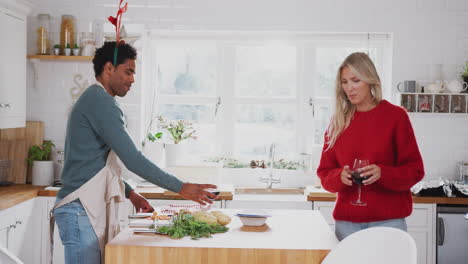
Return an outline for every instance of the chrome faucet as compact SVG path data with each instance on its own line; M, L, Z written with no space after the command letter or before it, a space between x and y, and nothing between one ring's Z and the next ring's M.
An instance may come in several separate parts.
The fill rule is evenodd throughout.
M269 168L269 177L261 177L259 180L267 183L267 188L270 189L272 188L272 184L275 183L281 183L280 178L274 178L273 175L274 164L275 158L276 144L274 143L272 143L270 147L269 156L270 167Z

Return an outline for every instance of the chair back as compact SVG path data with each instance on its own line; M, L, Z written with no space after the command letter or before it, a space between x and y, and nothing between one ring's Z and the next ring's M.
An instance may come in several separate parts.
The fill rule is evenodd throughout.
M341 241L325 258L321 264L339 264L343 263L350 264L402 264L417 264L417 251L415 241L408 233L396 228L384 227L368 228L352 234Z
M24 264L21 260L14 255L7 249L1 245L0 246L0 264Z

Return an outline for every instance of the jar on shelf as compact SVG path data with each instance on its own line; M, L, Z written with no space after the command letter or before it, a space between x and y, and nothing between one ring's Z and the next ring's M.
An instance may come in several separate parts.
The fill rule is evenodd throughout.
M92 32L82 32L81 35L80 40L81 38L81 55L84 56L94 56L95 50L96 49L94 33Z
M62 15L61 25L60 40L60 45L62 49L62 50L66 48L73 48L75 44L75 20L73 16L71 15Z
M38 14L37 19L36 40L37 54L43 55L46 54L50 54L51 46L50 40L51 36L50 27L50 15L48 14Z

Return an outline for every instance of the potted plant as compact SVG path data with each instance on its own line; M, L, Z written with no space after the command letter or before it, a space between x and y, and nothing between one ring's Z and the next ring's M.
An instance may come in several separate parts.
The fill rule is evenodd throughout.
M59 44L55 44L53 48L54 55L58 56L59 54L60 56L60 46Z
M73 51L73 55L75 56L79 56L80 54L80 49L77 43L75 43L74 46Z
M51 156L52 150L56 146L50 141L44 141L42 145L34 145L30 147L29 152L28 161L29 165L32 165L32 185L45 185L47 186L53 183L54 176L54 172L53 161L51 160Z
M175 120L169 121L165 120L161 115L158 118L159 123L158 126L163 129L166 130L171 144L165 144L164 146L166 154L166 166L172 166L177 165L177 161L183 157L185 153L184 149L185 145L180 143L190 139L196 139L195 135L196 131L193 127L191 122L184 120Z
M71 47L69 43L67 44L66 45L66 46L64 50L64 52L66 56L70 56L71 54Z
M461 76L463 81L464 82L468 84L468 61L466 61L465 64L463 71Z

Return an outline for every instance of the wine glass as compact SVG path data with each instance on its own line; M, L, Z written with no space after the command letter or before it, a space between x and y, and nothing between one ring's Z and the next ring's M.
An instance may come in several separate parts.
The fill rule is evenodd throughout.
M211 192L211 193L216 195L217 197L220 193L221 192L217 189L212 188L208 188L204 190L207 190L205 191ZM203 206L202 205L201 210L206 211L210 209L212 204L207 204ZM215 199L210 198L209 199L213 201Z
M359 206L365 206L368 204L362 201L361 200L361 186L363 185L363 181L369 178L369 176L365 177L361 177L361 172L357 169L360 169L369 165L369 160L367 160L355 159L354 162L353 169L351 173L352 179L358 186L358 197L356 201L352 201L351 204Z

